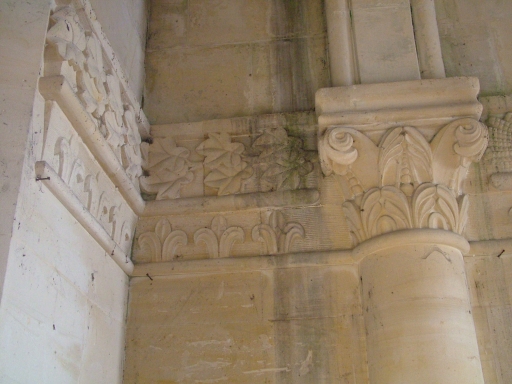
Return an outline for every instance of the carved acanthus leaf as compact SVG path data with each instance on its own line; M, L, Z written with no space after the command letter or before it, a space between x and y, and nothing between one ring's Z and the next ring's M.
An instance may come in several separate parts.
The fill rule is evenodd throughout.
M194 235L194 243L197 245L202 242L207 246L208 252L210 258L222 258L229 257L232 247L236 241L243 243L245 240L245 233L241 227L227 227L227 220L222 216L217 216L213 218L210 228L202 228L196 231Z
M288 253L290 250L293 244L297 239L304 238L305 234L304 228L299 223L293 222L286 222L286 219L281 211L273 211L268 218L268 224L264 223L255 226L252 231L252 237L253 241L259 241L265 244L267 254Z
M421 133L414 128L408 127L398 127L388 131L381 141L379 159L379 170L381 177L381 186L392 185L400 189L409 196L413 193L412 192L419 184L432 181L432 154L429 145Z
M354 245L373 237L397 230L416 228L428 228L449 230L462 235L467 219L468 200L465 195L457 199L454 192L445 186L431 183L422 183L414 192L412 198L408 198L405 193L396 187L388 186L372 189L364 194L362 201L360 205L353 200L344 201L343 208L351 233Z
M454 121L443 128L435 137L431 144L434 162L433 166L434 182L438 184L443 184L454 191L457 196L462 193L462 183L466 176L468 168L471 162L476 162L480 160L487 146L488 140L488 131L486 126L474 119L467 118Z
M262 184L264 191L277 190L292 190L297 189L304 185L305 177L313 171L314 167L311 161L311 153L303 149L303 142L301 139L289 136L284 128L279 128L268 130L254 140L253 147L260 152L258 159L259 164L263 167Z
M141 186L146 192L153 193L157 193L156 199L172 199L180 197L180 188L184 185L190 183L194 178L193 170L199 165L189 161L190 151L183 147L178 147L172 138L156 138L151 146L151 149L145 170L149 172L149 176L141 177Z
M210 133L209 138L202 143L196 148L196 152L206 157L203 163L208 172L204 180L205 185L217 189L219 195L235 194L241 192L243 180L248 178L253 174L253 169L249 166L247 162L243 161L241 156L245 149L244 145L240 143L232 143L230 135L223 133Z
M359 195L368 190L379 185L379 174L377 166L379 150L372 141L363 134L352 128L346 127L333 126L327 129L325 133L320 137L318 145L320 161L324 174L328 175L335 174L343 176L343 180L348 194L347 198L352 198Z
M479 161L485 150L488 138L487 126L473 119L467 118L454 121L443 128L435 137L430 145L419 131L412 127L400 127L390 128L384 135L379 146L378 158L374 155L376 148L366 136L356 130L346 127L330 127L319 140L319 146L322 168L326 176L334 173L345 176L354 175L352 179L358 180L364 191L381 186L394 186L401 189L407 196L412 196L414 190L422 183L431 182L442 184L455 191L458 196L461 192L461 186L471 162ZM357 194L353 192L347 198L352 198ZM374 170L377 166L379 171L377 175Z
M361 219L365 233L369 238L393 231L403 229L407 229L412 227L410 210L407 198L403 192L396 187L388 186L380 188L375 188L367 192L363 197L361 204Z
M172 260L176 257L178 248L188 244L188 239L186 233L180 230L172 230L171 225L167 219L163 217L157 224L154 232L147 232L140 235L138 240L140 247L149 253L152 262L156 262Z

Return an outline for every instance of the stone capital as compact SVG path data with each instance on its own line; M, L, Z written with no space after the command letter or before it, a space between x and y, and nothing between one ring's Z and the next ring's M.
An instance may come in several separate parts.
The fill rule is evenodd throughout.
M355 244L385 233L404 229L421 228L444 229L461 234L465 226L467 214L467 199L462 193L462 185L471 162L479 161L485 151L488 140L487 127L478 121L480 105L476 99L475 83L468 79L444 79L427 82L423 81L388 84L388 94L383 94L384 84L370 85L338 88L339 96L343 96L344 88L347 94L345 99L338 97L340 110L336 113L332 99L325 114L327 103L320 109L319 124L320 128L318 149L323 172L326 176L339 175L345 197L343 207ZM409 87L413 93L406 99L402 96ZM365 122L365 115L372 115L372 121ZM460 88L458 93L450 89L449 85ZM399 100L393 100L395 95Z

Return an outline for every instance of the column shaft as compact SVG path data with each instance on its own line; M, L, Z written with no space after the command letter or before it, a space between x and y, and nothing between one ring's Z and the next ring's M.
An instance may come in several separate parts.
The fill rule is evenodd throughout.
M344 86L356 84L356 72L354 58L351 19L348 0L325 0L327 20L329 48L329 54L331 77L332 87Z
M440 78L445 78L445 70L442 55L436 16L434 0L411 0L412 15L413 19L416 44L421 76L422 79Z
M483 379L475 329L472 317L462 252L452 245L437 243L434 236L428 244L418 230L383 235L368 241L377 245L371 250L365 242L359 246L365 248L363 260L361 264L363 307L367 332L367 345L370 382L379 384L420 383L430 384L483 383ZM453 234L454 238L459 238L464 242L460 236ZM415 233L419 235L415 244Z

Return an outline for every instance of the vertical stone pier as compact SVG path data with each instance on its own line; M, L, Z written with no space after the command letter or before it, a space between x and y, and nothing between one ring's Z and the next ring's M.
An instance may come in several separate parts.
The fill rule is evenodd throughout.
M469 252L469 245L464 238L448 231L425 229L413 229L385 234L362 243L355 251L363 258L360 268L362 282L363 310L367 332L367 345L370 383L483 383L477 342L468 293L462 252Z
M469 251L469 244L462 236L467 219L468 202L461 188L469 164L480 159L487 145L487 127L478 121L482 109L476 98L479 90L478 80L474 78L450 78L348 86L320 90L316 97L319 126L319 154L324 175L337 178L344 193L343 209L351 231L356 258L360 263L363 311L365 319L370 383L484 383L462 255Z

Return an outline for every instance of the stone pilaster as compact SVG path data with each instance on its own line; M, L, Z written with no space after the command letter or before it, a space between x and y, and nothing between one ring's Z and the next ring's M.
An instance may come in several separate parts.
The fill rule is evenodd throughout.
M319 91L317 95L317 110L319 114L319 150L322 169L326 176L337 175L345 195L343 207L360 263L370 378L371 383L482 383L483 380L462 255L470 248L462 235L467 218L468 203L461 188L470 163L480 159L487 145L487 127L478 121L481 108L477 100L478 80L468 78L458 78L343 87Z

